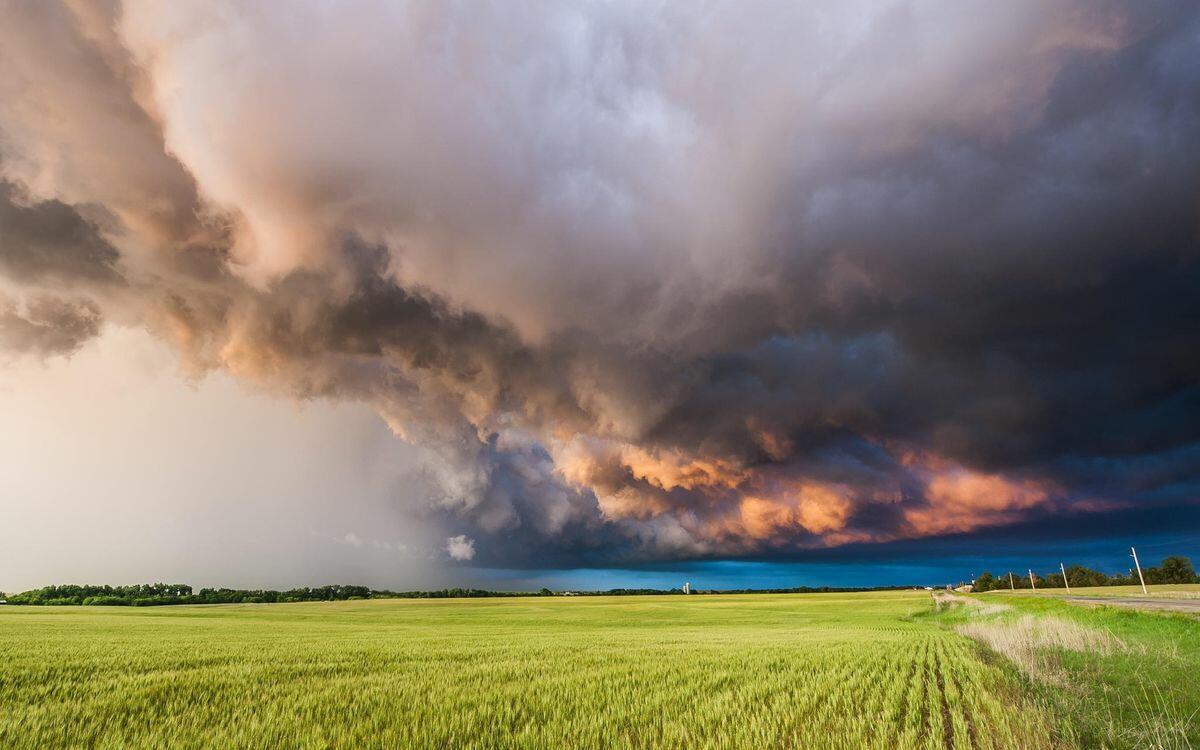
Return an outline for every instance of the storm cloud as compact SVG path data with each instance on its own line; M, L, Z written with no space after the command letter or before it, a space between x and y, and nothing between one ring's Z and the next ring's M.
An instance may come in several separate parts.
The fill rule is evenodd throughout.
M1200 463L1200 11L1190 2L946 5L921 2L727 5L374 3L350 13L335 3L292 3L285 15L269 5L130 2L4 3L0 47L0 267L11 300L0 305L0 343L14 350L67 355L106 324L147 328L173 345L193 378L220 369L275 393L369 403L399 437L427 450L421 492L397 499L397 512L434 524L448 558L493 566L770 555L998 529L1049 516L1074 517L1195 505Z
M97 227L83 218L74 208L56 200L24 204L21 192L12 183L0 182L0 245L5 249L0 258L6 276L20 283L52 282L57 284L117 282L120 277L114 266L119 256L116 249L102 237Z

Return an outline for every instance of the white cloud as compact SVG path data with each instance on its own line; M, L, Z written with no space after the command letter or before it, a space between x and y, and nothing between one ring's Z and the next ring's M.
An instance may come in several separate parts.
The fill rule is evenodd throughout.
M447 538L445 550L453 560L462 561L472 560L475 555L475 541L465 535L460 535Z

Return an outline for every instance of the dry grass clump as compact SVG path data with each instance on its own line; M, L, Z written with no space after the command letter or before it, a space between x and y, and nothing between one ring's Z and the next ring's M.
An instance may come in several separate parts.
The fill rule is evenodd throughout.
M1007 605L989 602L985 603L972 600L973 608L973 613L983 617L1005 613L1011 611L1012 607Z
M1110 654L1125 647L1124 643L1110 633L1086 627L1069 620L1053 617L1036 617L1027 615L1018 619L965 623L955 628L958 632L984 644L994 651L1007 657L1028 674L1044 679L1057 677L1060 667L1057 650L1083 653Z
M1012 610L1012 606L991 602L983 602L976 599L961 596L948 592L934 592L933 597L936 611L948 610L960 606L969 609L972 615L984 617L1005 613Z

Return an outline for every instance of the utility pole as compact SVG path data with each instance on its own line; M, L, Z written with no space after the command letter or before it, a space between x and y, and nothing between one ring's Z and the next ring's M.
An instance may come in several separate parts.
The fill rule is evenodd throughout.
M1067 575L1065 571L1065 568L1062 562L1060 562L1060 569L1062 572L1063 577L1064 585L1068 594L1070 594L1070 590L1069 583L1067 580Z
M1015 591L1015 586L1013 576L1013 574L1009 570L1008 576L1010 580L1010 589L1011 591Z
M1032 589L1036 591L1036 585L1034 577L1031 569L1028 571Z
M1131 553L1135 563L1140 581L1143 594L1148 595L1148 593L1140 565L1137 557L1135 548L1131 547Z

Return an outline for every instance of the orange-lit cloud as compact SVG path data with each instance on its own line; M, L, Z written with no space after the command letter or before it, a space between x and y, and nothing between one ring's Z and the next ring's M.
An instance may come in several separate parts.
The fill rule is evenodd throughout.
M912 535L922 536L970 531L981 527L1001 525L1019 520L1026 511L1051 501L1059 490L1050 482L1027 479L1008 478L998 474L978 472L936 457L908 454L904 461L925 480L923 505L905 509L904 516Z
M771 497L752 495L743 496L739 504L737 518L744 533L751 538L764 539L778 534L800 530L813 534L820 535L841 530L845 525L852 506L851 500L846 497L844 488L829 487L815 484L795 483Z

